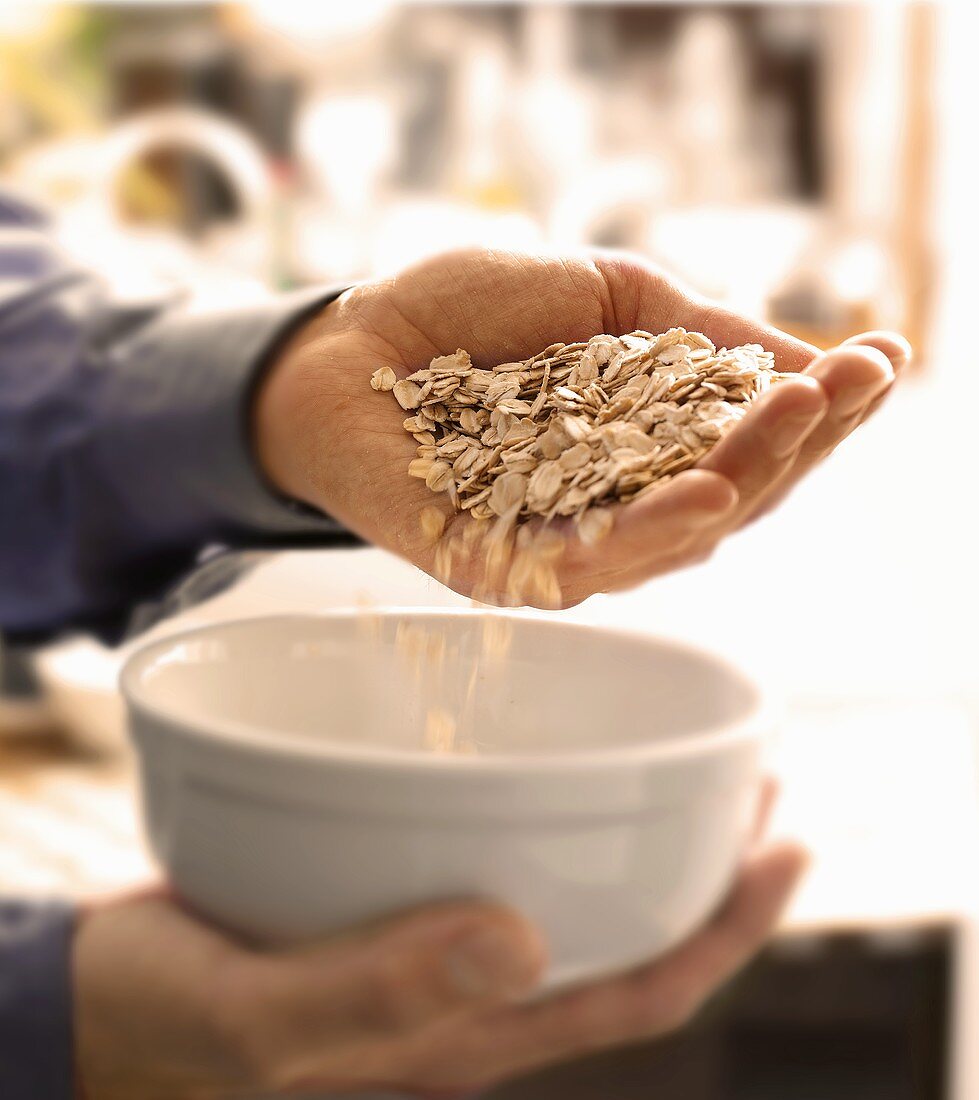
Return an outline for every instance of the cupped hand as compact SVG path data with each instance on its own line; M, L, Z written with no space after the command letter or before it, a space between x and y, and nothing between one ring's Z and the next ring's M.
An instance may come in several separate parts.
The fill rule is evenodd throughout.
M608 1047L664 1035L683 1025L707 998L764 944L805 867L806 854L793 845L779 844L751 852L728 899L705 927L668 955L636 971L529 1002L545 964L545 949L534 929L513 912L487 903L454 903L435 906L299 948L261 952L195 919L161 891L98 905L81 915L73 950L75 1050L79 1096L91 1100L198 1100L312 1091L340 1095L386 1089L439 1098L471 1093L530 1070Z
M652 576L703 559L727 535L772 505L873 412L911 356L907 342L895 334L867 332L824 354L782 332L757 324L700 298L640 260L621 256L561 257L471 249L433 258L391 279L352 288L301 329L278 356L259 391L254 413L258 458L272 482L285 493L324 510L370 542L395 551L428 572L437 573L435 547L418 525L421 509L436 504L447 513L449 535L471 521L406 473L417 446L402 428L404 413L391 396L370 390L372 372L387 365L401 378L428 364L433 357L465 347L479 367L526 358L554 342L575 342L603 332L617 335L638 329L657 332L676 326L705 333L719 347L758 342L776 354L776 368L799 375L768 392L698 466L634 503L619 507L611 536L593 548L571 539L557 569L563 605L575 603L594 593L634 585ZM450 585L468 596L481 581L477 562L470 562L451 574Z

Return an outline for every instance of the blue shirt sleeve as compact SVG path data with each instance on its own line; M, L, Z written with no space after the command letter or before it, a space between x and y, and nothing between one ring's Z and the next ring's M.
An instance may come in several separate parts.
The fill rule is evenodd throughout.
M178 305L128 308L114 301L96 275L66 261L52 246L42 220L32 209L0 194L0 633L27 641L66 626L83 626L111 636L120 629L131 606L156 594L192 563L204 545L339 540L346 534L328 517L278 497L264 482L249 447L249 408L255 381L274 348L300 322L339 292L318 289L276 299L259 308L206 315ZM73 914L67 906L0 902L0 1096L5 1100L66 1100L73 1094L69 962Z
M71 907L58 903L0 902L0 1096L5 1100L69 1100L74 1094L74 1077L71 1020L71 995L68 977L73 918Z
M191 564L203 545L307 541L328 542L345 536L332 519L278 497L264 482L250 449L248 415L254 381L275 347L295 325L340 292L320 288L272 299L261 307L208 315L184 306L128 308L114 302L97 276L59 257L34 212L0 195L0 629L9 637L31 638L70 624L112 633L134 603L151 597Z

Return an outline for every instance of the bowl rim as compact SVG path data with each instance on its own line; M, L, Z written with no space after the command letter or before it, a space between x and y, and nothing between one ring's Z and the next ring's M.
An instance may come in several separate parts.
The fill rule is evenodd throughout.
M289 732L270 733L235 719L208 720L178 716L149 696L141 677L167 650L203 635L262 624L354 619L365 614L363 607L337 607L316 611L260 614L196 625L141 644L128 655L119 673L118 684L130 717L130 735L135 741L131 714L139 711L185 739L227 747L239 754L257 754L271 758L301 759L304 763L378 770L438 772L447 770L459 775L571 772L629 769L643 763L679 763L762 740L775 727L775 708L770 692L725 656L696 644L633 628L573 621L557 623L534 609L454 608L382 605L365 613L390 618L409 616L426 619L497 617L544 623L556 627L630 641L652 647L664 647L714 667L747 688L753 699L746 713L736 721L699 728L672 740L603 746L570 751L498 752L484 754L442 753L382 746L364 747L337 739L318 741Z

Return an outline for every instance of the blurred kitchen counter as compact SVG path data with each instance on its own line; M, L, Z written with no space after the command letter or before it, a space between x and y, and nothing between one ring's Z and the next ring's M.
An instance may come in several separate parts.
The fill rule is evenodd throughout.
M52 731L0 738L0 893L37 896L68 894L82 899L143 882L155 872L142 844L138 826L132 761L126 756L96 756L78 749Z

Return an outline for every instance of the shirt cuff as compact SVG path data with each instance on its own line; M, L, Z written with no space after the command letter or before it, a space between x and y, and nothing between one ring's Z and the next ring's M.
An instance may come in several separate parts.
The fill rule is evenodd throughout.
M0 902L0 1095L6 1100L70 1100L74 1093L70 957L74 920L72 907L61 903Z
M274 351L299 324L342 293L343 288L317 288L280 296L253 307L224 312L199 313L180 309L167 312L119 348L119 398L126 439L117 436L110 442L118 457L128 453L140 455L140 477L154 479L140 494L157 511L148 524L176 535L183 530L206 531L215 538L245 534L330 536L344 529L324 513L276 494L257 466L250 436L251 402L257 380Z

